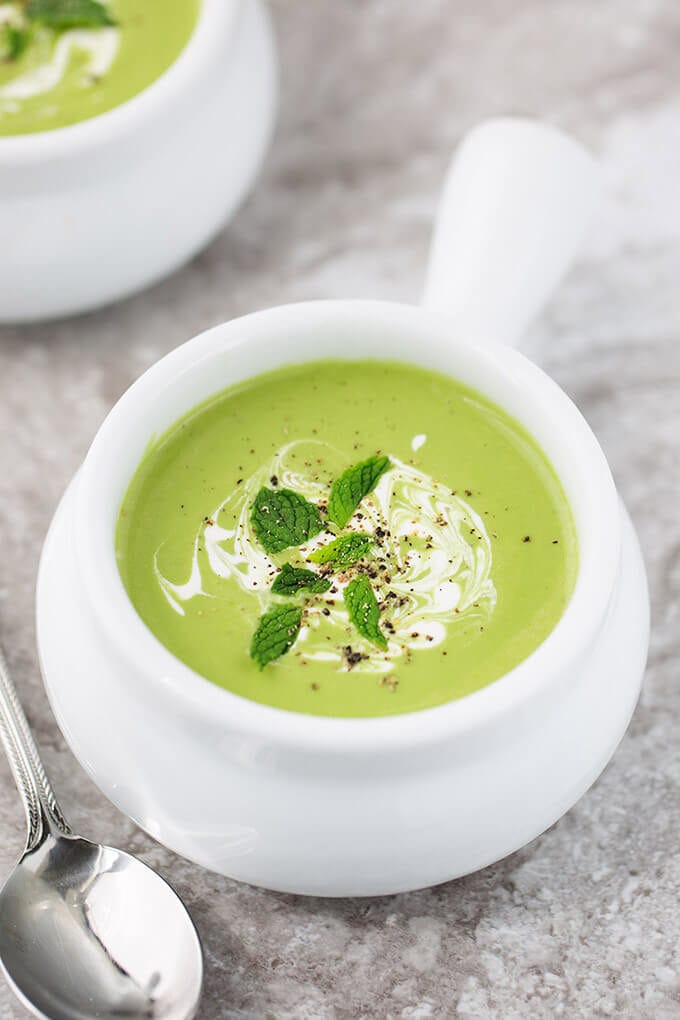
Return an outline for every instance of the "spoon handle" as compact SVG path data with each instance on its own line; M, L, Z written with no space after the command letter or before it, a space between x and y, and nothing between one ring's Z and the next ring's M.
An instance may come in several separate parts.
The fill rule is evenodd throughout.
M48 779L11 677L4 651L0 645L0 740L6 752L16 784L23 801L28 825L27 849L32 849L39 844L45 833L45 827L52 829L63 835L71 835L72 831L65 819Z

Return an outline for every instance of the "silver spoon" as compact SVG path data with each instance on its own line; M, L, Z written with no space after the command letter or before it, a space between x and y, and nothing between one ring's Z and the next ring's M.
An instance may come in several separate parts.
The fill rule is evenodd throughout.
M187 1020L195 1015L201 991L203 970L200 942L194 926L180 898L161 877L133 856L107 846L94 844L74 834L64 817L48 781L0 647L0 737L26 810L28 835L25 853L0 893L0 961L10 985L30 1012L47 1020L89 1020L93 1018Z

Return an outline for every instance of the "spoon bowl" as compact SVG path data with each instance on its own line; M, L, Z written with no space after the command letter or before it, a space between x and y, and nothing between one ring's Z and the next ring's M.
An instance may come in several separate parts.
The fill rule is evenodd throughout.
M48 836L37 848L26 853L0 894L0 956L5 973L19 998L37 1014L55 1020L82 1018L162 1018L166 1020L182 1020L195 1014L202 977L202 959L198 936L181 901L162 878L140 861L122 851L70 836Z
M148 866L125 852L75 836L54 795L14 687L3 651L0 645L0 744L4 747L25 810L28 830L25 853L0 892L0 964L13 990L28 1009L43 1020L191 1020L196 1014L202 987L203 966L200 940L187 910L174 890Z

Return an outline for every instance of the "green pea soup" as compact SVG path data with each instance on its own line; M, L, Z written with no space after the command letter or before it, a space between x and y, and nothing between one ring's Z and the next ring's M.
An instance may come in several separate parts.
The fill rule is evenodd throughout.
M216 685L263 704L314 715L362 718L398 714L441 705L482 688L518 665L544 641L563 614L574 586L578 564L576 531L568 502L556 473L535 440L501 408L448 376L398 362L325 360L284 367L219 392L183 417L151 444L124 497L117 525L116 550L121 579L141 619L176 657ZM346 500L339 513L338 493Z
M25 135L72 125L108 111L134 97L161 76L177 59L193 33L199 14L200 0L92 0L53 0L52 4L25 5L0 2L0 136ZM59 27L58 16L62 9L73 12L84 11L84 22ZM103 10L112 24L87 24L93 10ZM52 18L27 18L26 11L42 9L46 5L52 13Z
M127 594L147 626L178 659L226 690L266 705L315 715L357 717L390 715L430 708L468 695L510 671L539 646L558 622L571 596L578 567L576 531L569 504L555 470L527 431L503 410L449 376L399 362L324 360L279 368L220 392L177 421L151 444L121 503L115 541L118 566ZM350 500L338 513L338 492ZM274 544L267 523L279 528Z

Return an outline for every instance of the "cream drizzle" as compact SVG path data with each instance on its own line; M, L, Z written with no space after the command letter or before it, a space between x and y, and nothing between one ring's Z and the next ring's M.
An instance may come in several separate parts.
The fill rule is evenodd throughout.
M333 582L338 592L312 598L296 647L307 660L343 662L342 646L348 644L369 656L352 668L375 672L389 672L398 661L413 650L433 647L445 640L447 628L474 617L482 622L490 616L497 599L492 577L492 547L483 520L465 500L420 470L391 456L392 467L360 505L361 517L355 516L343 532L374 534L380 528L385 534L379 554L389 560L391 580L388 584L373 582L380 601L391 589L397 597L387 600L384 616L395 628L388 634L388 650L383 653L359 637L350 625L341 594L349 579L341 575ZM175 612L185 615L184 604L199 595L211 597L204 587L204 571L232 580L250 597L259 599L261 612L273 601L269 591L277 567L260 546L249 523L254 496L275 475L280 486L293 489L315 503L328 497L328 485L313 477L305 466L319 459L336 474L347 466L347 459L327 444L311 440L290 443L214 508L195 535L190 576L180 584L169 579L159 568L160 545L155 556L155 575L166 598ZM300 548L302 559L331 539L324 532ZM237 522L233 528L219 524L224 515ZM330 626L337 640L327 641Z
M110 69L117 55L120 43L120 30L113 26L92 29L73 29L60 34L54 46L49 61L8 82L0 88L0 100L13 101L22 101L46 94L58 86L67 72L74 51L83 51L89 56L83 70L83 82L103 77ZM0 6L0 23L21 24L15 5L5 4Z

